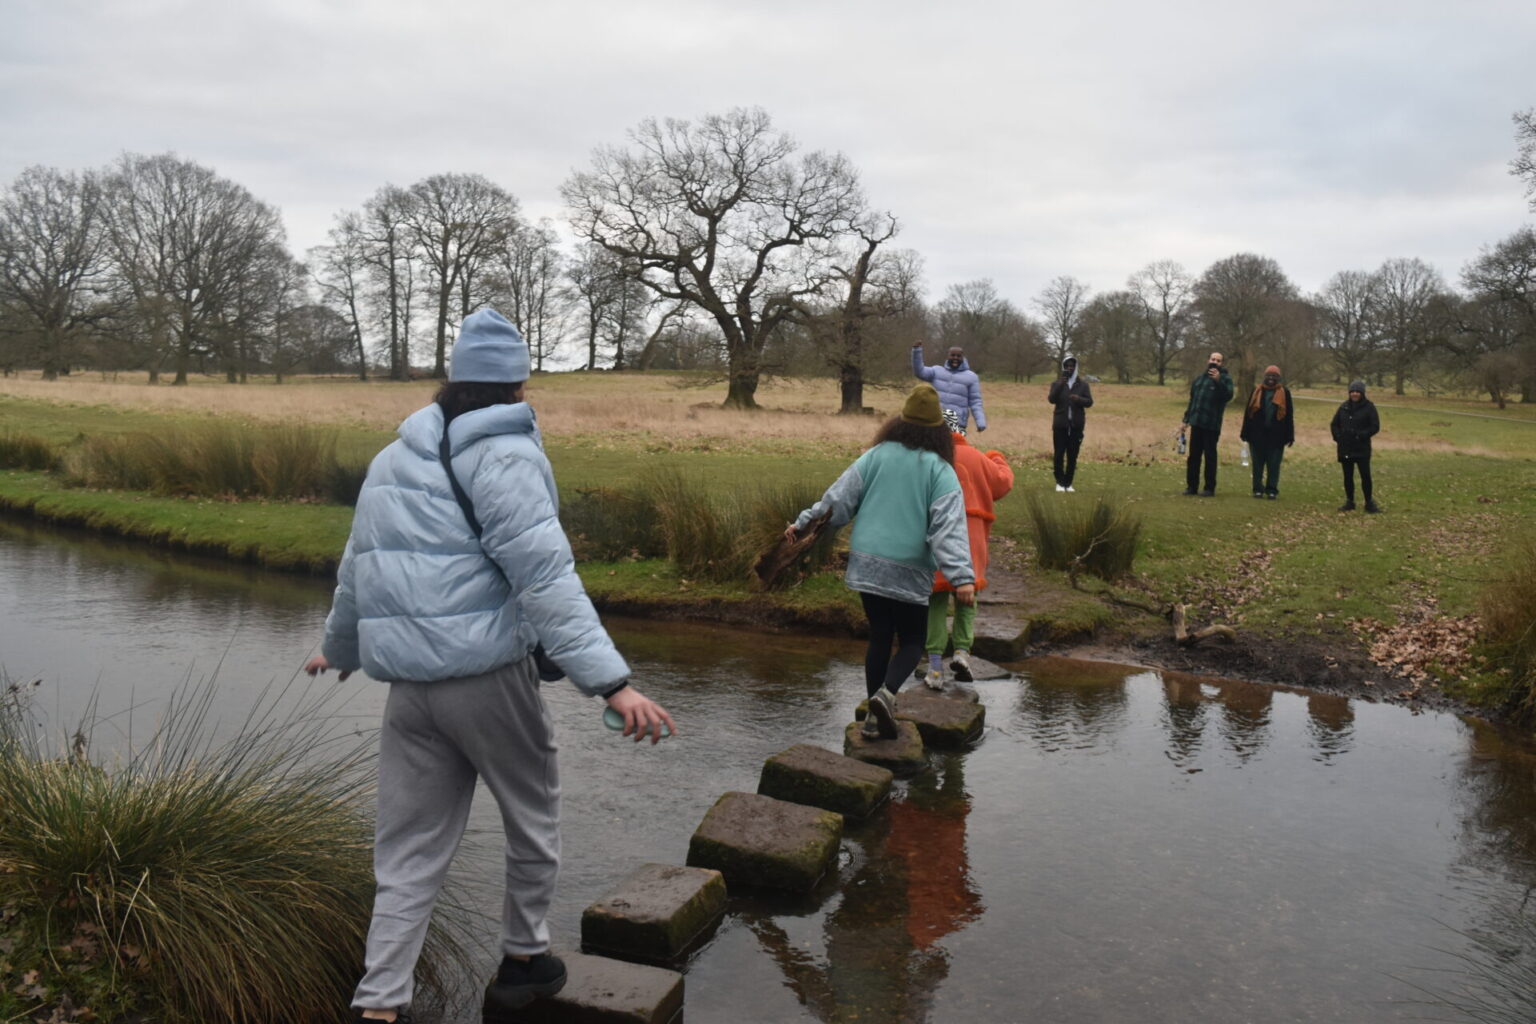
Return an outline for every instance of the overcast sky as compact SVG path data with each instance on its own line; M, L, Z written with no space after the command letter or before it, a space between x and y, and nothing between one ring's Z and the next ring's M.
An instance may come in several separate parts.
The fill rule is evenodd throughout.
M900 244L922 253L930 299L957 283L985 276L1022 308L1055 275L1072 274L1099 291L1122 287L1127 275L1154 259L1177 259L1193 272L1239 250L1271 255L1308 292L1340 269L1373 268L1389 257L1421 256L1454 281L1466 260L1531 220L1520 183L1507 173L1514 147L1511 113L1536 106L1536 2L1525 0L1082 1L1048 6L932 0L616 3L575 0L538 4L450 0L0 0L0 179L34 163L76 169L106 165L122 152L174 152L210 166L282 210L296 255L321 242L335 212L358 206L384 182L406 185L434 172L480 172L515 193L530 216L564 219L557 188L600 144L624 144L627 130L647 116L690 118L739 106L761 106L806 149L842 150L860 170L870 201L901 219Z

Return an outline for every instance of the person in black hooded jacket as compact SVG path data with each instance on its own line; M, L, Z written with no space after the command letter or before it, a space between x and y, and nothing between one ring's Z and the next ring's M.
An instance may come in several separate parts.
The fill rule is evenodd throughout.
M1331 433L1337 447L1337 457L1342 466L1346 501L1338 510L1348 511L1356 509L1354 478L1356 466L1359 470L1366 513L1378 513L1383 510L1374 502L1371 470L1372 438L1380 429L1379 417L1375 405L1366 398L1366 387L1364 381L1356 380L1349 385L1348 399L1340 406L1331 423Z
M1049 386L1048 401L1056 407L1053 416L1053 464L1057 492L1072 492L1077 459L1084 433L1086 410L1094 404L1088 382L1079 375L1077 359L1069 354L1061 363L1061 375Z

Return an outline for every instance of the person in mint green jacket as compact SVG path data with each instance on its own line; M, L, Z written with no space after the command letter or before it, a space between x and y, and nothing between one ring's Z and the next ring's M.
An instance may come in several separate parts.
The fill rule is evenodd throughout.
M862 729L865 739L897 737L894 694L923 656L934 570L941 571L954 587L958 604L974 604L975 580L970 554L963 494L954 468L953 439L943 417L939 397L932 385L920 384L908 395L900 415L888 420L877 433L872 444L811 507L803 511L784 533L793 542L822 518L832 530L853 521L845 584L859 593L870 626L865 671L870 712Z

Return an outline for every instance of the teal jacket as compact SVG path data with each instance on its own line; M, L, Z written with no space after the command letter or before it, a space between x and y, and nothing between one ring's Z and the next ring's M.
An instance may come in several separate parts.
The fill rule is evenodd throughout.
M829 526L834 529L853 520L845 583L853 590L926 606L933 587L933 573L937 568L955 587L974 583L963 494L953 468L931 451L918 451L889 440L866 451L845 471L816 504L801 512L794 525L803 532L813 521L830 512Z
M1203 371L1191 382L1189 402L1182 421L1189 426L1220 432L1226 405L1232 401L1235 393L1235 385L1227 369L1223 367L1214 381Z

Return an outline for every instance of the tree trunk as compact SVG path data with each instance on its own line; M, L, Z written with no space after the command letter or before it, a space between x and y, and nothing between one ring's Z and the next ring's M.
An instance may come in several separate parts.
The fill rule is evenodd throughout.
M841 405L839 411L839 415L862 415L864 410L862 396L863 382L861 368L856 365L845 365L840 372Z
M723 404L724 408L732 409L755 410L759 407L755 400L755 394L759 381L759 374L755 371L733 371L730 376L727 396Z
M446 377L447 373L446 352L446 329L449 292L447 288L440 291L436 340L436 350L433 377L440 379Z

